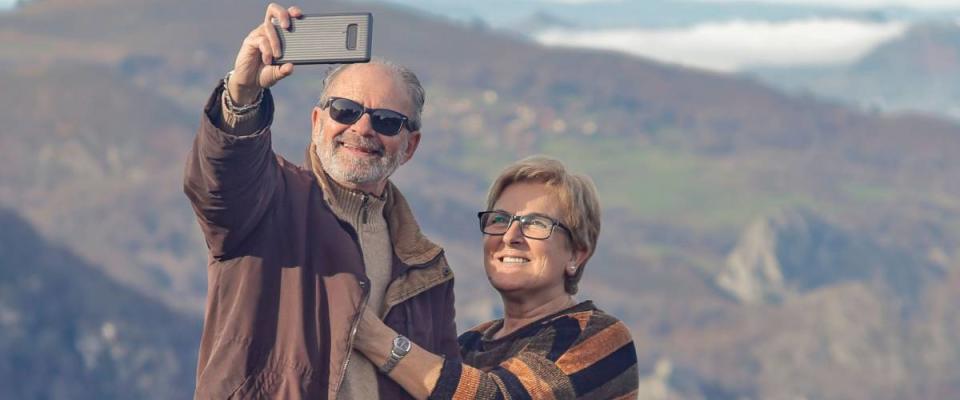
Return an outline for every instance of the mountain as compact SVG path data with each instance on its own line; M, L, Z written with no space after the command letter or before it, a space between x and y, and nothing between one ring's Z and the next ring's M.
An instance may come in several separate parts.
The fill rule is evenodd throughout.
M19 209L46 236L69 244L75 253L108 271L115 279L135 287L155 298L181 299L174 304L186 309L202 304L205 287L205 257L195 247L200 240L187 202L180 195L182 161L190 144L193 117L165 98L125 80L121 69L93 65L77 64L69 66L37 67L0 72L0 78L11 95L0 96L1 115L6 124L0 140L5 166L0 172L0 202Z
M545 31L553 29L575 29L582 28L574 22L554 15L546 11L541 10L533 13L526 18L513 23L510 29L522 35L532 36L532 33Z
M920 254L871 242L869 236L846 231L830 224L814 213L803 209L789 209L758 219L745 229L737 245L728 256L725 267L716 278L717 285L742 302L782 302L790 297L846 282L880 282L891 287L891 292L907 298L916 297L926 280L939 278L939 268Z
M76 399L80 398L113 399L159 399L186 398L191 397L200 322L173 312L166 307L114 282L61 246L50 243L12 210L0 209L0 283L0 365L0 397L12 399Z
M927 22L915 24L904 36L883 44L850 66L811 68L773 68L751 71L750 74L763 81L790 91L809 93L853 105L866 110L922 112L960 120L960 26L955 22Z
M395 176L428 234L445 246L457 276L458 322L461 330L498 315L500 302L483 275L475 216L491 178L508 162L533 153L550 153L596 179L604 209L604 233L582 284L582 294L627 323L635 335L645 381L686 398L951 398L960 393L960 350L952 335L959 326L955 311L960 253L960 126L949 120L919 115L889 115L861 111L811 97L786 95L753 80L679 68L608 52L546 48L479 24L464 25L382 4L330 2L307 12L368 9L374 13L374 52L415 69L428 89L424 136L415 158ZM202 106L216 82L230 68L240 41L262 16L263 3L245 0L223 5L172 0L96 1L36 0L0 18L0 41L10 48L0 59L0 121L6 122L0 138L0 203L16 210L40 232L130 290L199 319L206 290L206 250L181 187L182 168ZM727 272L729 256L749 247L741 238L753 223L794 207L810 210L811 217L781 226L756 242L774 259L787 284L781 302L742 302L716 281ZM303 66L274 89L277 105L274 142L277 151L295 162L302 160L309 130L309 114L326 67Z

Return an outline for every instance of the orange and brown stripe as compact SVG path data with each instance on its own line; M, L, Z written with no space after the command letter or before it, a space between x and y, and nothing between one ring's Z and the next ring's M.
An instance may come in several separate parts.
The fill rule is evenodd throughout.
M589 398L629 398L636 395L638 380L636 353L628 328L615 318L594 307L591 302L585 302L560 313L546 317L502 338L493 339L494 334L502 327L502 320L488 322L466 332L460 337L461 353L464 363L446 361L436 388L430 398L523 399Z
M456 389L454 398L461 398L465 399L477 397L478 390L479 390L481 375L481 371L470 367L464 367L461 373L461 378Z
M549 382L543 379L540 375L536 374L532 368L520 357L509 358L503 365L502 363L503 368L511 372L520 382L533 399L554 399L553 391Z
M633 344L629 331L623 323L619 322L611 325L594 335L590 337L590 340L583 341L572 347L562 356L557 361L557 366L566 374L572 374L582 370L592 365L628 344Z

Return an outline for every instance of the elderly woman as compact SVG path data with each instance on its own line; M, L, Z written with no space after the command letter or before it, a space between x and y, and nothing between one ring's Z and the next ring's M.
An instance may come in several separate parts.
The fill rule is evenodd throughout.
M638 385L637 359L630 333L623 323L594 306L591 301L575 302L573 297L587 261L595 251L600 225L600 210L594 186L588 177L568 173L559 161L543 157L532 157L508 166L495 181L488 194L487 210L479 213L480 228L483 233L483 258L486 275L503 300L504 318L484 323L462 334L459 339L463 361L448 360L424 350L386 326L368 309L361 320L354 346L415 398L461 399L534 398L636 398Z

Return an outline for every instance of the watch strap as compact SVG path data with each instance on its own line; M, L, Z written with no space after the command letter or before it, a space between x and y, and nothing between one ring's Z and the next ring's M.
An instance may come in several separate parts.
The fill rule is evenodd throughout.
M402 358L408 354L412 346L409 340L402 335L398 335L393 341L391 352L384 364L380 366L380 371L388 375L396 366Z

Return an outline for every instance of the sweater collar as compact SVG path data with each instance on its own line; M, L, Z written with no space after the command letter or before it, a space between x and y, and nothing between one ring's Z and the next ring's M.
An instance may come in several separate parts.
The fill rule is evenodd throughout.
M442 251L441 247L426 238L415 219L407 201L393 183L388 180L383 193L379 198L370 194L366 194L371 200L375 199L383 204L378 208L383 215L387 225L395 254L404 264L413 266L425 264L436 258ZM325 197L331 199L331 207L359 207L362 197L365 193L342 187L326 174L318 157L315 146L312 142L308 147L305 159L305 168L312 171L323 191Z
M471 329L471 331L476 331L481 333L483 342L491 344L500 343L512 341L522 337L532 336L536 334L541 330L543 326L547 325L559 318L569 315L582 312L596 311L597 309L591 300L586 300L562 310L548 315L530 323L501 338L493 339L494 336L503 326L504 319L500 319L489 321Z
M329 199L328 203L335 213L352 224L359 231L361 224L365 229L378 230L386 229L386 222L383 214L389 192L386 191L379 197L369 193L344 187L330 177L322 170L315 170L314 174L318 176L318 180L324 180L325 196Z

